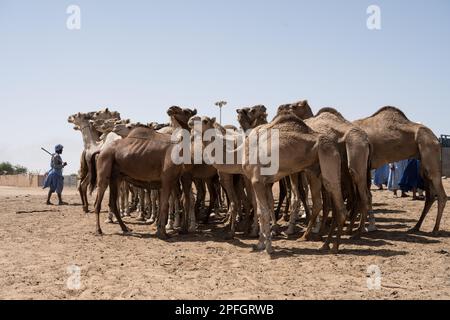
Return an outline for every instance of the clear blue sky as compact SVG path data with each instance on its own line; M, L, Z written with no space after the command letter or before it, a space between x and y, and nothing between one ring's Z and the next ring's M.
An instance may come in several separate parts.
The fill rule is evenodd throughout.
M358 0L334 1L193 0L163 1L55 1L0 0L0 124L0 161L11 161L42 172L48 170L49 160L40 150L41 145L52 149L57 142L65 146L64 158L70 164L65 173L77 172L82 148L81 134L73 130L66 120L69 115L79 111L91 111L107 106L136 121L167 121L165 110L172 105L196 106L200 114L219 115L213 103L219 99L226 99L229 103L224 112L224 123L236 123L236 107L263 104L267 105L271 118L279 104L307 98L315 110L324 106L335 106L350 120L370 115L383 105L397 105L413 120L423 122L437 134L450 133L450 2L446 0L422 1L372 1ZM372 4L380 5L382 31L369 31L366 26L366 8ZM81 7L81 31L71 31L66 28L66 9L72 3Z

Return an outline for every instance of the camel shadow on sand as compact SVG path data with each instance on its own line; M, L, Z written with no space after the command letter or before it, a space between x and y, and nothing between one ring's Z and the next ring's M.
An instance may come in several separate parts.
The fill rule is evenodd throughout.
M338 254L334 254L327 250L321 250L318 248L280 248L274 245L275 252L271 256L272 259L277 259L288 258L293 256L310 255L318 255L329 256L338 255L367 256L371 256L390 257L397 256L406 255L410 252L404 251L395 250L387 249L349 249L344 247L340 247Z

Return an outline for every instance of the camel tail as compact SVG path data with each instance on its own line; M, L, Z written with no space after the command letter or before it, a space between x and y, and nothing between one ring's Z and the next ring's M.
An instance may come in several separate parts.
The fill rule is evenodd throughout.
M90 168L90 177L89 192L91 196L97 184L97 158L100 152L101 151L96 151L98 152L93 153L91 159L90 158L91 163Z
M369 190L370 190L372 182L372 174L371 176L372 164L371 164L373 149L372 151L372 147L369 143L369 153L367 161L367 186Z

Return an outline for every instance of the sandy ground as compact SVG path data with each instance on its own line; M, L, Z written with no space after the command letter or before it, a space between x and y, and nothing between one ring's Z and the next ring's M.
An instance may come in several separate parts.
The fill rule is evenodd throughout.
M277 252L271 259L264 253L251 251L256 240L239 235L232 241L225 241L223 225L215 224L200 227L201 231L190 235L174 235L167 243L154 237L156 227L138 223L132 218L126 220L134 232L134 236L122 236L118 225L102 225L105 236L94 236L95 223L93 214L84 215L79 205L80 201L74 189L65 190L65 199L72 205L64 207L49 207L43 204L46 195L42 190L0 187L0 299L344 299L450 299L450 206L445 210L439 238L429 235L434 225L436 210L435 205L423 225L424 233L410 234L405 233L418 219L423 202L396 198L389 192L374 191L374 205L380 230L356 241L345 237L339 255L325 254L319 251L320 242L299 242L298 236L291 238L278 237L273 244ZM375 265L381 272L381 287L377 289L375 278L367 269ZM445 180L446 191L450 195L450 181ZM107 214L102 213L102 222ZM368 287L367 280L374 286ZM79 270L79 279L75 270Z

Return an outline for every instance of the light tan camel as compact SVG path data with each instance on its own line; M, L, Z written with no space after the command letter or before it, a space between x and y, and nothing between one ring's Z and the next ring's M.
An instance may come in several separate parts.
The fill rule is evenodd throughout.
M130 132L126 138L114 142L99 154L97 162L93 161L93 166L92 184L97 184L98 189L96 203L96 233L101 234L99 215L101 208L101 204L106 188L110 187L110 199L109 204L123 232L130 231L123 222L117 209L117 195L119 183L124 180L134 185L147 189L160 189L160 211L157 223L157 236L161 239L167 239L166 227L168 215L169 197L171 191L181 178L183 187L184 213L182 221L181 232L188 232L188 219L187 214L190 209L190 193L192 181L187 177L183 176L184 165L175 164L172 160L172 152L177 145L171 141L170 135L160 133L147 127L137 127Z
M84 148L80 160L79 181L78 189L82 201L83 209L85 213L89 212L88 207L87 191L88 189L90 179L89 174L91 159L92 155L100 149L103 143L100 139L100 134L93 126L92 120L103 121L110 119L120 119L120 114L117 112L112 112L108 108L95 112L83 113L79 113L69 116L68 122L73 124L75 130L81 131L83 140Z
M273 213L273 203L272 184L285 177L307 169L311 172L311 192L313 201L312 216L307 229L302 239L306 239L312 230L313 224L322 207L321 193L322 183L331 196L335 207L333 224L328 237L325 242L323 248L328 250L334 230L337 225L337 234L333 252L337 252L346 215L341 189L341 160L336 136L331 132L324 134L320 134L312 130L298 117L289 113L280 113L271 123L257 127L246 139L246 147L243 171L252 184L256 198L260 227L260 236L257 249L261 250L265 249L269 254L273 252L271 237L271 217ZM250 152L263 149L267 155L269 147L279 149L278 170L275 174L263 173L262 169L268 166L259 162L255 163L250 162L251 156ZM278 134L279 140L271 141L272 134ZM322 179L318 178L321 174Z
M437 235L439 231L440 223L447 200L447 196L442 183L442 175L440 161L440 144L437 138L431 130L425 126L411 121L407 118L403 112L395 107L388 106L382 108L370 117L354 121L354 124L363 129L368 135L372 150L371 166L374 170L387 163L399 161L405 159L417 157L421 160L421 175L425 181L426 197L424 208L418 222L411 230L411 232L419 231L426 216L437 197L438 205L436 222L433 230L433 234Z
M324 108L319 111L315 117L304 118L304 122L315 131L324 134L331 131L338 137L338 141L340 148L343 167L343 181L348 180L352 180L346 188L351 200L350 202L354 202L354 210L349 228L350 234L357 214L355 213L360 213L360 222L358 230L354 237L356 238L361 236L365 229L365 224L370 205L369 183L370 167L370 146L367 134L361 129L345 119L338 111L332 108ZM290 105L280 106L279 110L284 112L289 111L300 117L307 117L312 113L307 101L301 101ZM290 221L290 229L295 221L295 215L293 214ZM325 223L328 212L324 212L323 224Z

